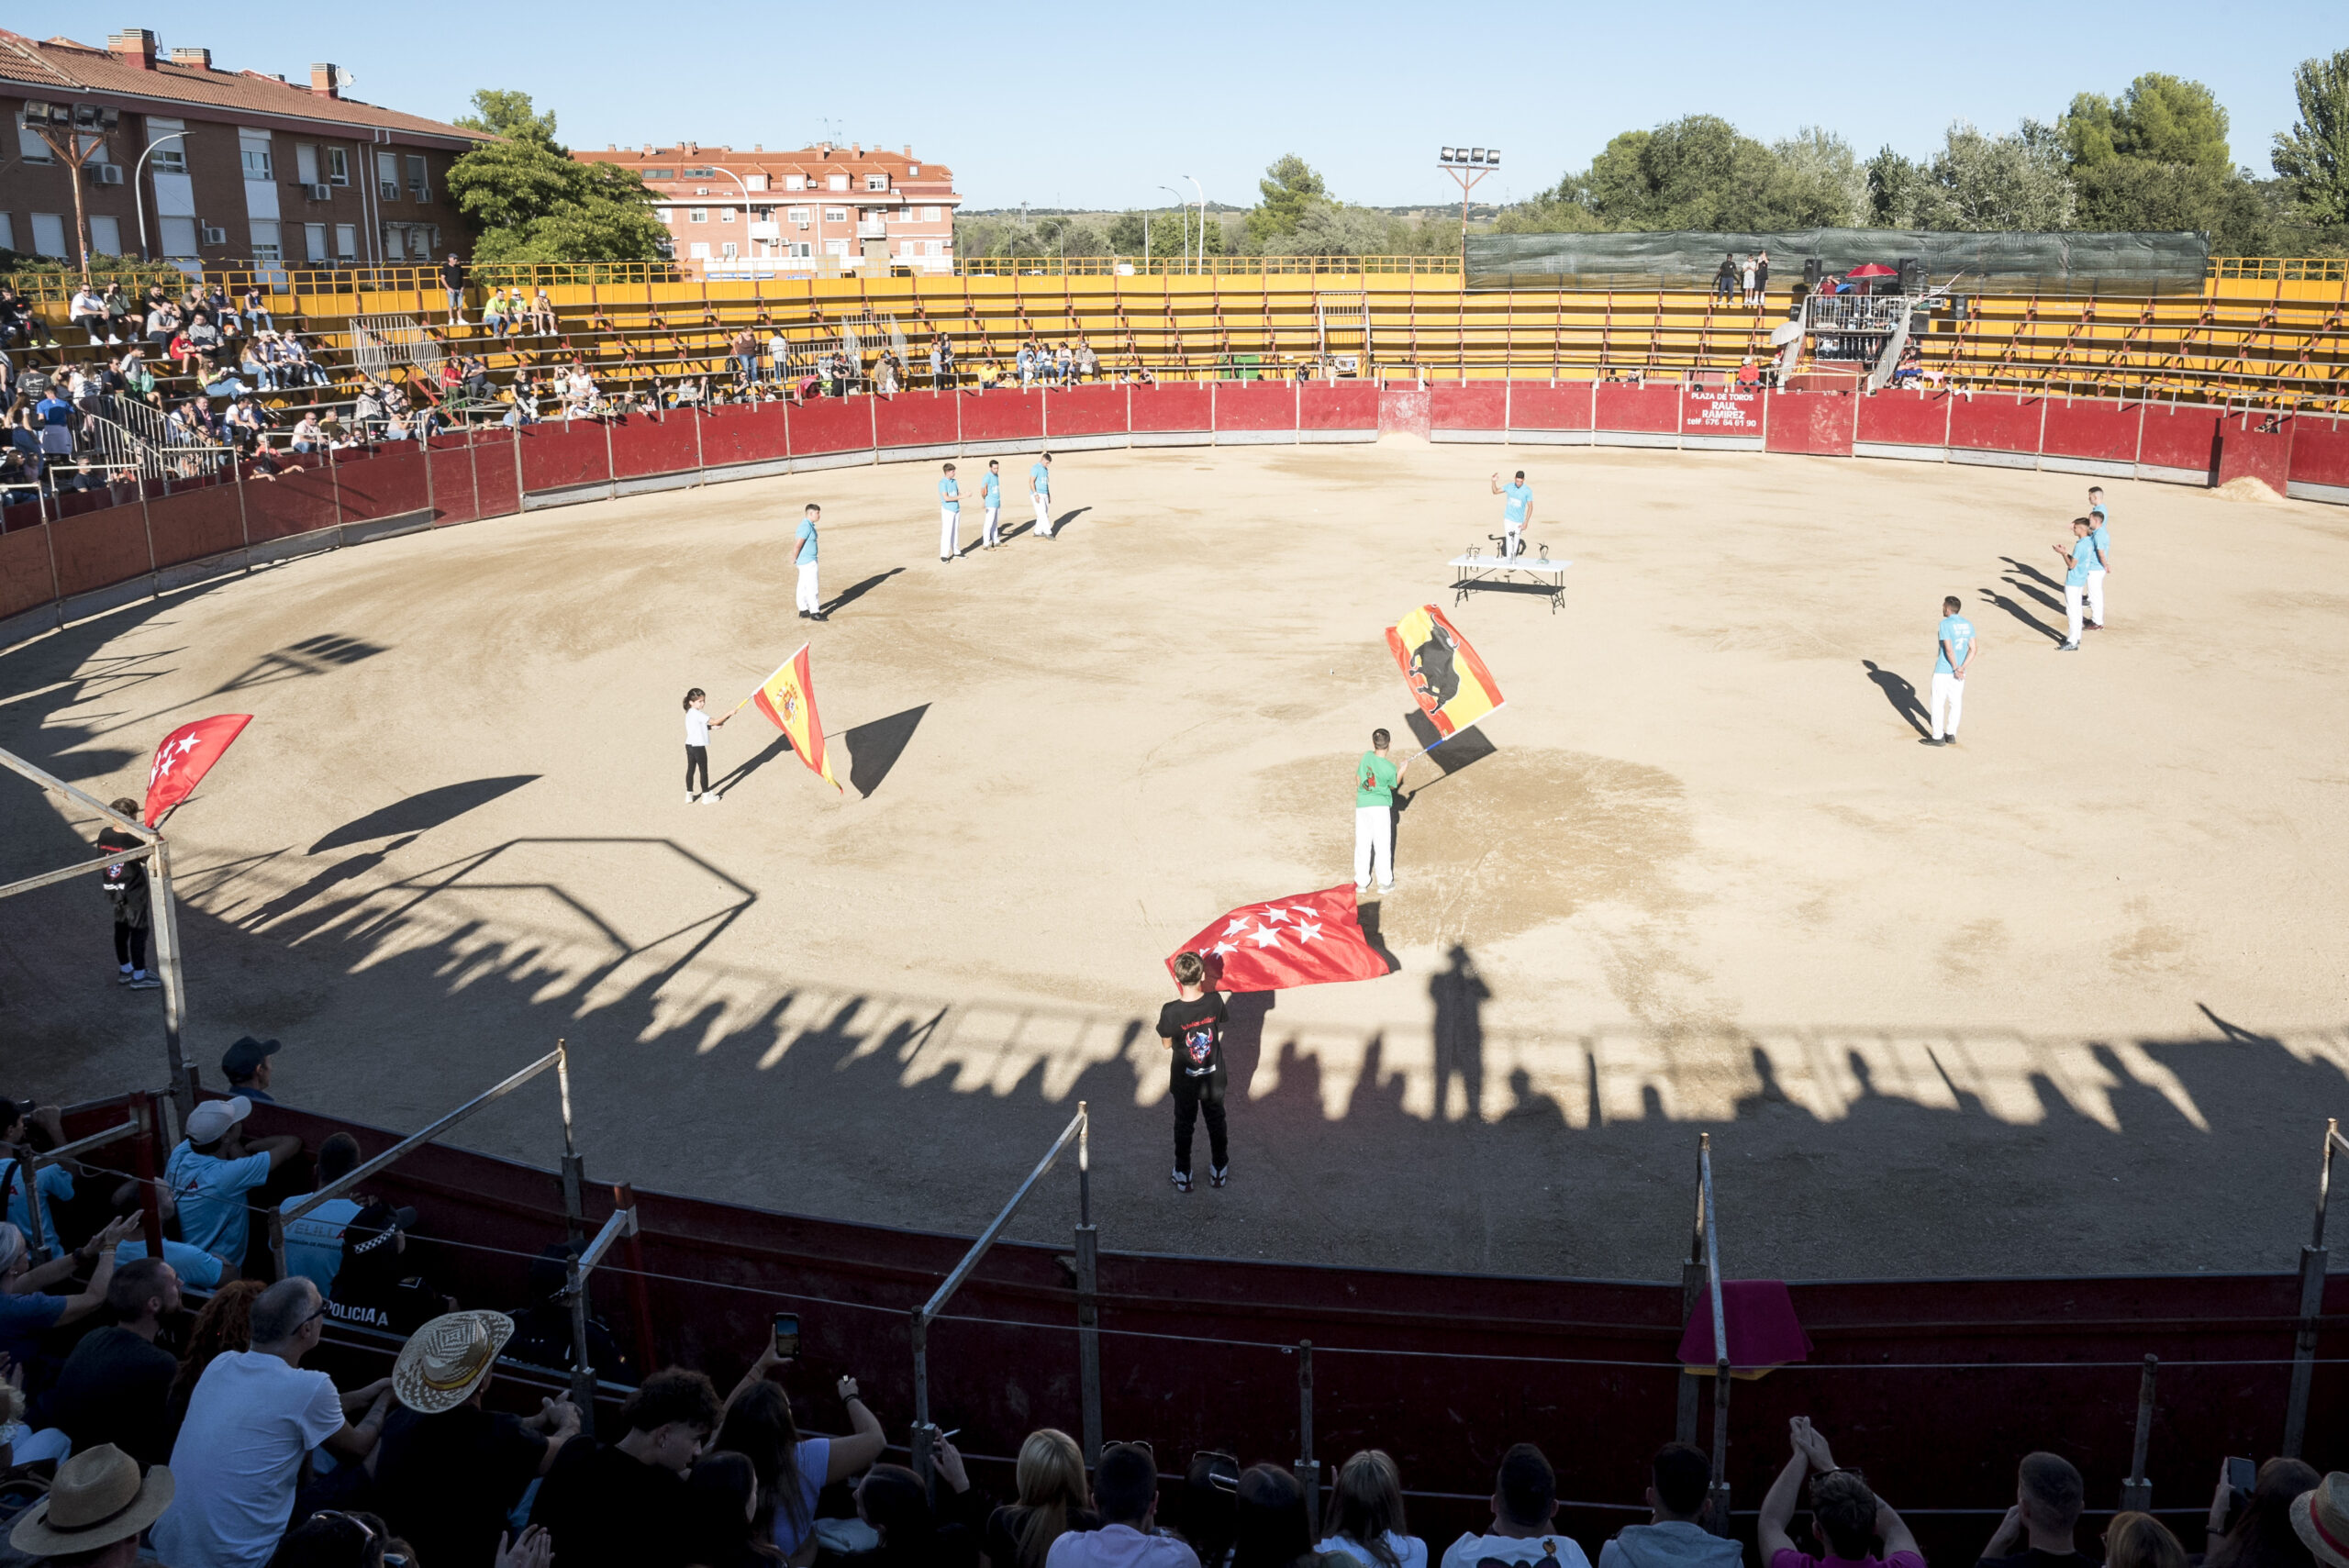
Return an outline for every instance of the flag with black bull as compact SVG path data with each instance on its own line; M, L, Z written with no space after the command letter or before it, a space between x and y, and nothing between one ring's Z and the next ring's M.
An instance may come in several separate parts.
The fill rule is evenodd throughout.
M1448 739L1500 708L1505 700L1478 653L1434 606L1422 606L1386 629L1389 648L1404 675L1414 700L1442 739Z

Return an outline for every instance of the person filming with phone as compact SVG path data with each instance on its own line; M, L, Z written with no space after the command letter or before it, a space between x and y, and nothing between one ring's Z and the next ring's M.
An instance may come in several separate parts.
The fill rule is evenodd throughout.
M800 1326L796 1314L775 1313L770 1340L728 1397L713 1448L740 1453L750 1460L757 1476L758 1520L764 1536L785 1559L802 1562L814 1554L814 1510L821 1487L861 1473L881 1459L886 1440L880 1422L862 1401L856 1378L842 1375L834 1385L852 1429L848 1437L803 1436L796 1428L785 1390L769 1374L792 1364L799 1351Z

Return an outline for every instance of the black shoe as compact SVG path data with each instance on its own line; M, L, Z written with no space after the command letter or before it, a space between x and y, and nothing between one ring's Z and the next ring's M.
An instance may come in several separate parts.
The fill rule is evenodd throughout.
M797 611L798 618L805 619L809 618L809 612L803 610Z
M1941 738L1927 737L1920 740L1920 744L1932 747L1942 747L1948 744L1947 740Z
M1954 746L1957 744L1957 737L1954 731L1945 737L1943 740L1943 745Z
M1229 1171L1228 1166L1212 1166L1210 1172L1210 1186L1220 1190L1228 1185L1229 1178Z
M1188 1194L1193 1191L1193 1179L1188 1172L1178 1170L1172 1172L1172 1184L1178 1192Z
M829 618L828 614L820 611L811 613L808 618L819 622L827 622Z

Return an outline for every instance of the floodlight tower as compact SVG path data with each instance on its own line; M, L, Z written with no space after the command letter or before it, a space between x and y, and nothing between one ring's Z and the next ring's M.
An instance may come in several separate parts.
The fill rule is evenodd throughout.
M1440 150L1439 165L1458 182L1462 189L1461 265L1463 287L1466 284L1465 244L1469 219L1469 193L1479 181L1497 168L1500 157L1499 149L1445 146Z
M72 185L75 229L75 249L79 251L81 280L85 288L90 284L90 256L82 186L83 167L105 146L107 136L119 128L119 111L89 104L53 102L27 102L22 106L21 124L35 132L55 160L66 167ZM120 171L113 165L104 166L114 170L114 183L120 183Z

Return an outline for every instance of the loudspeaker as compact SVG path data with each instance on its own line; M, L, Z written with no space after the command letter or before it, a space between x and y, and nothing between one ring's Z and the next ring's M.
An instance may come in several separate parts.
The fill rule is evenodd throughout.
M1914 257L1901 257L1897 261L1899 292L1907 296L1923 294L1925 287L1923 270L1920 259Z
M1803 282L1808 289L1815 290L1824 275L1823 261L1819 257L1807 257L1804 261Z

